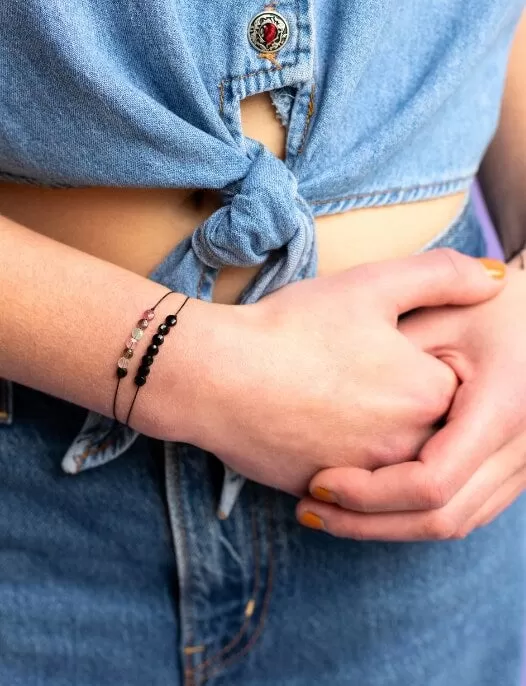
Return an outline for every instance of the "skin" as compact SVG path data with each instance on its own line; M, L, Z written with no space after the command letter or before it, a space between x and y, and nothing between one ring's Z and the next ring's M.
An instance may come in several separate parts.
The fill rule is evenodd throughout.
M516 371L523 369L526 362L524 304L526 300L526 272L518 269L519 258L512 260L506 287L493 301L469 308L441 308L419 311L401 322L400 330L417 346L447 363L457 374L460 384L443 428L430 438L419 453L417 460L376 470L330 469L318 474L310 483L311 497L299 503L297 513L300 521L310 527L323 528L334 535L362 539L405 541L462 538L478 527L488 524L523 493L526 482L526 377ZM495 216L500 218L500 232L506 232L506 221L526 232L526 204L523 187L526 153L526 116L526 93L523 86L526 61L526 14L519 27L511 57L500 127L483 165L482 184L495 182L488 195Z
M191 301L184 311L185 325L163 347L163 374L153 374L137 399L132 424L137 430L157 438L188 441L214 452L240 472L256 480L299 495L328 467L359 469L365 474L413 461L452 402L459 383L452 367L416 346L397 326L398 315L417 308L459 305L467 308L496 296L503 284L490 279L478 262L449 251L343 269L352 265L327 265L327 251L322 270L329 276L286 287L252 307L239 307ZM97 190L50 192L56 201L37 203L37 190L24 189L25 199L9 204L14 195L12 187L3 189L4 213L13 215L18 222L0 221L0 315L9 325L0 329L0 374L109 416L114 384L114 365L128 331L122 328L124 321L134 322L144 308L158 299L166 290L144 277L180 236L175 218L186 217L184 231L191 232L206 208L191 195L177 196L184 215L163 203L167 195L146 193L155 207L149 216L145 210L137 224L123 222L120 213L130 195L106 215ZM429 236L411 228L404 251L420 247L437 231L435 226ZM409 225L419 223L412 211L416 206L388 210ZM462 198L455 197L453 207L438 200L433 204L452 220ZM377 226L388 225L391 234L399 234L386 219L386 212L367 210ZM358 237L363 234L364 213L346 217ZM137 254L121 248L132 226ZM80 226L80 195L86 198L85 225ZM133 386L123 388L122 407L128 406ZM145 227L156 244L143 251ZM67 219L63 219L67 197L74 199ZM232 288L221 301L231 303L237 290ZM176 308L175 302L160 309L161 317ZM153 232L150 219L155 215L160 223ZM89 237L89 245L74 245L82 237ZM162 206L167 212L165 224L158 211ZM115 242L113 228L119 224L121 231ZM339 239L331 244L343 253ZM113 226L104 221L113 214ZM124 252L129 263L120 264ZM373 257L365 251L362 260Z
M401 323L400 330L417 346L447 363L457 374L460 384L451 407L445 427L430 438L420 452L417 460L373 470L353 469L330 469L316 475L310 485L311 493L324 500L336 500L339 506L320 504L306 498L297 509L301 519L308 511L307 523L325 528L335 535L361 539L395 540L400 541L464 537L474 529L488 523L520 495L526 484L526 387L523 376L516 372L526 364L526 322L519 314L526 297L526 272L510 268L506 287L493 301L475 307L422 310ZM313 518L314 513L323 523Z
M197 397L192 415L205 417L188 440L212 452L237 471L260 482L300 496L308 487L307 475L314 475L323 462L370 469L411 459L430 435L430 428L448 408L458 383L450 367L423 353L396 329L399 315L414 309L416 302L439 306L439 302L455 300L458 305L481 296L483 286L488 296L501 286L480 269L468 269L473 261L451 250L436 250L421 256L358 267L339 275L300 282L279 290L253 305L240 308L245 318L241 337L229 343L229 356L207 357L212 363L207 373L213 393ZM300 341L302 354L297 354Z
M85 188L59 189L0 182L0 214L32 230L146 277L178 242L191 235L196 228L222 204L218 194L210 190L146 188ZM318 257L318 274L322 276L336 274L360 264L403 257L419 251L456 218L463 206L467 194L462 192L419 202L349 210L341 213L317 216L315 222ZM245 99L239 104L244 133L261 141L277 156L284 158L286 131L277 118L268 94L264 92ZM227 267L221 270L214 286L213 301L226 304L234 304L242 291L257 273L258 268Z
M188 442L213 452L246 476L295 494L305 493L311 478L322 469L335 466L372 467L404 461L416 453L429 435L430 427L448 408L458 384L452 368L415 347L397 328L397 316L420 306L469 305L494 297L505 284L492 278L481 262L448 250L436 250L419 256L359 267L341 274L292 284L250 306L230 306L191 299L181 314L177 330L166 339L148 381L139 394L130 423L133 428L154 438ZM0 375L111 416L116 364L126 338L141 312L164 294L166 289L150 280L38 234L9 221L0 219L0 320L8 324L0 329ZM128 377L119 394L118 415L122 417L136 388ZM172 295L159 306L157 322L181 305L182 295ZM150 339L148 334L137 347L136 358L143 354ZM393 431L402 425L397 445L392 443Z

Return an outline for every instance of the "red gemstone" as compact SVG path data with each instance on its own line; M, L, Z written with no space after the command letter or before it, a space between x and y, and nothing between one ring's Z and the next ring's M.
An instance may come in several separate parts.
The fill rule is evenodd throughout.
M276 25L270 22L267 23L262 26L263 32L263 37L266 44L269 45L275 40L278 31Z

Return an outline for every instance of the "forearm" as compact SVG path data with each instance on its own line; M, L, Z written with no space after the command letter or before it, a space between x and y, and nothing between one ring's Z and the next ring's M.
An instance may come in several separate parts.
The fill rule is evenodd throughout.
M479 178L484 196L491 216L501 240L507 258L515 254L526 242L526 12L518 28L510 57L499 126L496 135L487 152L480 169Z
M0 322L0 376L13 380L110 416L116 382L116 364L123 351L125 341L143 311L157 302L168 289L148 279L47 238L0 217ZM192 300L183 311L176 333L165 344L159 355L157 374L152 374L140 395L150 396L152 403L138 403L134 409L134 422L145 431L155 424L155 395L166 381L166 371L172 358L177 357L178 380L184 385L189 350L196 347L192 337L203 333L195 330L195 310L213 306ZM131 374L121 382L119 392L120 418L129 405L135 389ZM155 324L161 323L166 315L176 310L183 300L182 295L171 295L163 301L156 312ZM135 356L130 362L130 368L135 369L155 329L150 329L138 344ZM191 362L194 367L197 363L194 356ZM174 415L178 404L174 402Z

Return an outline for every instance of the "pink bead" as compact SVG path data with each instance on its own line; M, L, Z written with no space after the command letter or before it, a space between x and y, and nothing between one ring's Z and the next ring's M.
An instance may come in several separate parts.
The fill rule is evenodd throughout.
M155 312L151 309L149 309L145 311L142 316L142 319L145 319L149 321L153 320L155 316Z
M126 340L125 347L132 350L136 347L137 341L137 340L133 338L130 338Z
M123 369L127 369L129 361L125 357L121 357L118 361L118 367Z

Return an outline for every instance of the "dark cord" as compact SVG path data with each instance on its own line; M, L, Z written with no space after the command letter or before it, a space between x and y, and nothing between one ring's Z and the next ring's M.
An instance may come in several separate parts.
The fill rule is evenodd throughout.
M137 386L137 388L132 402L126 419L126 426L129 426L129 421L136 399L139 391L141 387L142 386ZM184 301L174 314L174 315L177 319L177 316L189 300L189 296L187 296Z
M113 401L113 414L115 421L119 421L116 415L116 404L120 385L121 379L119 376L116 386ZM161 302L171 294L176 293L170 290L162 296L156 303L153 307L149 308L153 311L159 306Z

